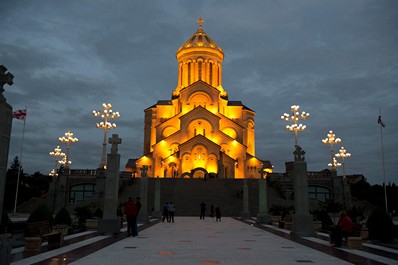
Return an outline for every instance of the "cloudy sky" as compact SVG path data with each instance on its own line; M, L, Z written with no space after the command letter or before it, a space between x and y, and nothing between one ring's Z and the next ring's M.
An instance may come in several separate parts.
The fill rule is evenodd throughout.
M100 109L103 102L111 102L115 111L119 111L121 116L113 133L119 134L123 141L119 148L122 169L129 158L141 157L143 149L144 109L156 103L160 99L169 99L177 84L177 63L174 52L197 30L196 20L202 15L204 31L224 50L223 85L231 100L241 100L248 107L256 111L256 157L272 161L276 172L284 172L284 162L293 160L294 137L284 130L286 123L279 118L295 104L312 116L306 121L307 131L299 134L299 143L306 152L309 171L318 171L326 168L330 158L330 147L320 142L331 129L342 139L342 145L353 155L345 161L347 174L363 174L373 184L383 182L381 134L377 121L380 109L386 126L383 130L385 162L387 181L398 183L398 119L396 115L398 107L398 0L348 0L320 1L316 0L206 1L107 1L103 0L75 1L4 1L0 2L0 64L5 65L14 76L14 85L5 87L4 95L14 110L28 108L22 163L26 174L38 171L47 174L54 166L55 160L47 154L58 144L65 150L65 145L57 141L69 128L80 141L70 146L72 168L97 168L101 159L103 131L95 128L96 119L92 118L92 110ZM14 118L8 164L20 153L23 122Z

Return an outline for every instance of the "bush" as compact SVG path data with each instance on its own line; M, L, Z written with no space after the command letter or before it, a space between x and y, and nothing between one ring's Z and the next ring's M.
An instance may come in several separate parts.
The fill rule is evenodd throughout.
M366 225L368 227L369 233L369 238L374 240L389 241L393 239L394 237L394 225L390 217L384 210L380 208L375 208L377 209L373 210L368 219Z
M333 222L331 218L327 212L323 209L317 209L312 212L314 219L314 220L321 221L322 223L322 229L329 230L331 230L333 226Z
M66 225L71 226L72 222L72 219L70 214L68 210L64 207L62 207L58 212L55 217L54 222L56 224L62 224Z
M28 219L27 222L31 222L48 221L49 221L51 225L53 222L53 215L52 210L46 205L48 204L43 204L39 206L31 213L31 214Z
M274 204L270 207L269 212L269 214L277 216L281 216L282 220L284 220L286 216L289 216L293 211L294 213L294 206L292 205L287 206L283 205Z
M101 208L97 208L94 213L93 216L97 218L102 219L103 217L103 210Z
M93 213L90 206L86 206L82 207L76 207L74 210L80 224L85 224L86 220L91 218L93 217Z

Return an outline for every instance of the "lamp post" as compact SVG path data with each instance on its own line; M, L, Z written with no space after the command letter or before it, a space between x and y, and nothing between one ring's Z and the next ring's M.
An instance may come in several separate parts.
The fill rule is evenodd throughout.
M69 155L70 143L74 143L78 141L78 138L74 137L73 138L73 133L69 132L71 131L69 129L68 132L65 133L65 136L59 137L59 141L66 143L67 147L67 150L62 163L60 164L64 164L65 169L69 169L69 164L71 164L70 160L69 159Z
M346 176L345 167L345 159L352 156L351 155L351 154L347 152L347 150L343 147L341 147L339 151L340 152L336 154L335 157L340 158L342 159L343 173L343 178L345 181Z
M328 163L328 166L335 170L336 170L337 167L341 166L341 162L340 164L334 156L333 159L332 163Z
M55 177L57 177L58 176L57 169L58 166L57 165L59 162L59 157L61 156L65 156L65 154L64 154L59 146L58 145L55 149L54 147L54 151L49 152L49 155L55 157L55 166L53 170L51 171L49 175L53 177L53 181L55 182Z
M295 138L295 145L298 145L298 133L299 131L303 131L306 129L306 125L301 124L297 124L299 120L306 120L309 116L310 114L303 111L300 114L299 109L300 108L298 105L295 105L291 106L291 115L284 113L281 117L281 119L286 121L287 122L291 121L294 123L290 125L286 125L285 129L290 132L294 132Z
M99 123L96 123L96 127L99 128L103 129L104 133L103 144L102 155L101 162L99 166L100 169L105 168L106 168L106 147L107 143L106 139L107 135L107 131L116 128L116 124L114 123L109 122L110 119L116 119L120 117L120 116L119 112L115 112L111 109L112 105L109 103L102 103L103 111L99 110L97 111L93 110L93 116L95 117L99 117L104 120Z
M329 163L329 167L330 166L332 171L336 171L336 165L335 165L337 162L334 156L334 148L333 150L334 144L337 144L341 142L341 140L340 138L336 138L336 136L331 129L327 135L327 138L321 140L324 144L328 144L330 145L331 157L331 163Z

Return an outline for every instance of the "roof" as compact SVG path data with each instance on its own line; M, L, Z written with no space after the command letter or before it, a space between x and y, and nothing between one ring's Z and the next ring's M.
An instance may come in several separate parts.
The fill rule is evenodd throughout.
M254 112L253 110L244 105L243 104L241 101L228 101L227 106L242 106L244 110L248 110Z
M202 21L197 21L200 23L197 31L177 50L177 53L182 50L186 49L195 48L209 48L217 50L223 54L223 50L204 32L201 23Z

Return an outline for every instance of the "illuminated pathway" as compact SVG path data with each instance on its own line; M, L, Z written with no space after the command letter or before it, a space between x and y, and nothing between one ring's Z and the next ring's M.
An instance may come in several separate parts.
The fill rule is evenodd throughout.
M256 227L232 218L223 218L221 222L215 222L211 217L201 221L198 217L176 217L175 223L158 223L139 232L139 236L126 238L124 234L116 237L101 237L101 240L86 247L80 247L76 249L42 261L25 259L14 264L82 264L86 265L109 264L125 265L123 264L185 264L300 264L304 263L325 265L332 264L395 264L398 251L389 258L378 256L371 254L366 258L354 254L359 254L358 250L332 249L327 242L314 238L293 240L289 239L290 236L282 231L274 230L269 226ZM100 243L107 239L115 242L102 247Z

